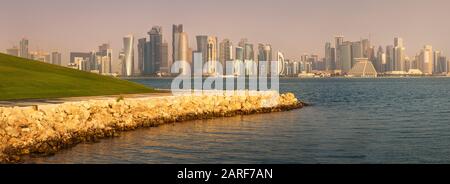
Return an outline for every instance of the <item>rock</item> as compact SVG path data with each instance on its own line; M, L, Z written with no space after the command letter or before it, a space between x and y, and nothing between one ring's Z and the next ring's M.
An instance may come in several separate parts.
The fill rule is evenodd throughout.
M179 96L173 96L161 98L150 98L124 99L117 102L113 99L65 103L57 105L42 105L37 109L12 107L14 108L0 108L0 162L5 162L17 160L17 156L38 153L47 155L80 142L94 142L101 138L119 136L121 131L131 130L141 127L150 127L172 122L220 117L258 113L276 112L303 107L304 103L298 101L294 94L288 93L280 95L276 92L237 91L233 93L213 92L201 95Z

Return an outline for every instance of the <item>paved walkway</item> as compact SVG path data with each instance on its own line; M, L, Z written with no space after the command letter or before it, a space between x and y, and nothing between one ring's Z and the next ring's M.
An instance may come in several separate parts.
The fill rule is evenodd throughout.
M32 99L16 100L0 101L0 107L14 107L12 106L26 107L36 105L57 104L59 104L67 102L74 102L92 100L98 100L115 99L119 97L119 96L123 96L125 98L135 98L152 97L169 96L173 95L169 92L162 92L158 93L154 93L134 94L112 95L98 96L74 97L57 98L47 99Z

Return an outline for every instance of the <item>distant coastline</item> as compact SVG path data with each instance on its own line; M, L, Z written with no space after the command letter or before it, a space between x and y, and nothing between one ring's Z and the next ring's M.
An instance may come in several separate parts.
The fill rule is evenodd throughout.
M343 76L323 77L305 77L285 76L281 76L278 78L283 79L331 79L368 79L387 78L450 78L450 76L437 76L439 75L433 76L417 76L411 75L413 76L388 76L368 77L347 77ZM134 77L119 77L120 79L129 80L151 79L173 79L177 77L175 76L166 76L162 77L152 76L136 76ZM205 78L207 77L202 77Z

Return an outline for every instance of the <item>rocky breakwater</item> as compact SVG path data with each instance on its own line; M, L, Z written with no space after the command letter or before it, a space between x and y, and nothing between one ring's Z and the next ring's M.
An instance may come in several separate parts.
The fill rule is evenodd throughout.
M121 131L127 131L142 127L152 127L167 123L209 118L283 111L301 108L306 104L301 102L291 93L278 95L278 92L247 92L225 92L205 93L198 95L191 94L183 96L174 96L141 98L97 100L74 102L52 105L44 105L36 107L16 107L0 108L0 162L20 162L22 157L26 155L48 155L82 142L94 142L101 138L118 136Z

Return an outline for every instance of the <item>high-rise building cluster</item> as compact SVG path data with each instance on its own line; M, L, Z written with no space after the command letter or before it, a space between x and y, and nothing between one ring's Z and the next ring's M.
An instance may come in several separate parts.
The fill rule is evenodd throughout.
M162 72L166 73L169 72L169 67L170 65L168 57L168 43L163 40L162 27L158 26L154 26L148 33L148 42L146 38L142 38L138 40L137 48L138 54L137 68L129 65L135 65L127 61L125 67L129 69L136 69L130 73L127 73L126 76L146 75L150 75L154 74L158 72Z
M296 77L303 74L309 74L314 72L315 71L324 71L326 66L325 67L325 63L324 59L320 59L318 55L314 54L303 54L301 55L299 60L287 59L285 59L283 53L279 52L278 53L278 58L279 63L284 63L283 65L279 65L278 68L280 69L280 73L279 73L281 76Z
M70 52L69 64L67 65L71 68L100 74L105 75L112 75L113 52L111 48L110 49L110 44L104 43L98 47L98 50L94 50L90 52Z
M19 43L19 47L15 46L11 47L13 48L6 49L6 54L18 57L44 62L57 65L61 65L61 53L55 51L50 53L45 51L40 50L36 51L29 51L29 40L25 38L22 38Z
M367 64L374 68L379 75L445 75L450 72L449 62L445 56L443 56L441 51L433 50L432 45L425 45L423 49L414 57L408 57L406 54L406 49L402 38L396 36L394 39L393 45L389 45L384 48L380 45L375 53L375 47L371 44L369 39L362 39L359 41L349 42L351 41L344 41L344 36L336 36L335 39L334 46L329 42L325 43L324 68L313 68L319 70L321 69L334 75L347 75L357 65L358 61L363 58L369 61Z
M237 45L233 45L232 41L226 38L220 41L217 36L209 35L198 35L195 37L196 47L190 47L188 35L184 30L183 25L172 25L172 42L171 57L169 57L169 52L168 44L163 38L162 28L159 26L154 26L148 33L148 37L138 39L137 46L137 61L134 61L133 51L134 37L131 35L124 38L124 48L119 57L121 64L121 75L126 76L141 76L168 75L187 72L189 70L195 75L256 75L262 72L269 74L271 65L262 67L261 61L272 61L273 50L271 44L259 44L256 53L254 50L254 45L249 43L247 39L241 39ZM179 72L172 73L171 68L172 64L178 61L183 61L186 66L182 66ZM200 73L193 73L193 67L198 64L202 68ZM284 67L284 56L280 51L278 54L283 61L279 63L279 67ZM279 74L285 71L279 68ZM202 63L193 63L197 60ZM191 68L186 68L189 64ZM261 67L264 71L260 71Z
M282 76L290 76L295 77L305 75L317 74L330 76L359 75L367 76L388 75L448 75L450 71L450 62L442 52L434 49L431 45L425 45L415 56L409 57L406 53L406 49L403 39L399 37L394 37L392 45L374 47L369 39L361 39L357 41L347 41L344 36L334 36L334 43L326 41L324 56L320 57L315 54L304 54L298 59L289 59L280 51L275 52L271 44L265 43L253 44L244 38L235 44L231 40L226 38L221 40L215 35L198 35L194 37L196 48L190 45L188 35L185 31L182 24L172 26L172 41L171 46L164 40L162 26L153 26L148 32L146 37L137 39L131 34L123 37L123 47L119 54L118 63L120 68L118 75L127 76L150 76L173 75L190 72L196 75L267 75L276 73ZM112 69L114 61L113 52L109 43L99 45L98 49L88 52L70 52L68 67L105 75L117 75ZM5 50L7 54L62 66L61 52L48 52L40 50L34 51L29 51L29 39L23 38L17 46ZM178 72L171 71L172 65L180 61L185 61ZM194 71L194 67L201 67L201 71Z

